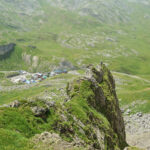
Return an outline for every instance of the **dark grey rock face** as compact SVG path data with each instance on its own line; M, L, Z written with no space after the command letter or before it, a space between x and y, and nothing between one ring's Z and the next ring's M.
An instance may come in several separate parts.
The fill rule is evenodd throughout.
M0 59L7 57L11 52L13 52L16 45L17 44L11 43L7 45L0 45Z

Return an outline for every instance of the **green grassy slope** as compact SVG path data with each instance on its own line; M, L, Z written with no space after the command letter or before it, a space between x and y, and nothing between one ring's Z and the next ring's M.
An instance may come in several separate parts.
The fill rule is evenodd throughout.
M111 24L99 22L97 19L90 16L81 16L74 12L68 12L67 10L63 10L56 7L52 7L45 2L39 1L41 6L40 10L44 11L44 15L38 15L36 16L31 14L31 18L27 19L26 16L24 19L24 25L26 25L30 28L29 31L10 30L10 32L7 32L8 28L6 28L6 33L4 29L1 38L1 43L15 42L21 50L20 52L39 57L41 61L39 61L42 67L37 66L36 68L43 68L43 70L48 70L47 62L53 66L59 63L62 57L63 58L71 62L75 65L81 67L85 64L90 64L88 63L96 64L103 60L105 62L109 64L111 69L114 70L127 73L143 75L147 76L150 72L147 68L149 64L149 35L150 19L144 18L144 15L149 13L149 10L147 6L137 4L130 7L134 8L130 16L131 20L126 23L122 22L118 23L111 23ZM17 59L15 62L10 59L3 61L1 70L7 69L6 70L22 68L28 70L28 64L22 60L21 55L16 51L16 55L12 55L13 59ZM36 49L32 49L28 47L30 45L36 46ZM14 17L14 21L19 18ZM21 65L18 68L18 62ZM35 14L39 11L35 10ZM22 41L18 41L18 39L22 39Z

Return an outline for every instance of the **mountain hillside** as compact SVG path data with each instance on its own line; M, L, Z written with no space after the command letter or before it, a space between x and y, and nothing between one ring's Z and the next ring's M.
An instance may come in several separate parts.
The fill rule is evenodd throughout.
M90 150L106 150L104 149L113 150L123 150L127 145L125 137L125 128L119 104L115 90L115 83L113 78L109 70L102 64L100 70L93 67L92 66L89 73L84 77L76 79L73 82L69 83L65 91L57 93L58 99L54 101L52 100L40 98L36 99L28 100L23 99L20 101L15 101L7 105L0 106L0 132L1 136L0 141L0 149L10 150L43 150L41 149L47 150L51 149L58 150L56 149L65 150L77 150L81 149Z
M2 46L11 43L16 43L16 50L6 59L1 62L1 70L13 70L22 69L32 71L47 71L58 67L61 61L65 60L80 68L84 68L85 65L91 63L98 64L100 60L105 61L113 70L126 73L142 75L148 75L149 73L145 66L149 64L149 37L150 18L149 15L150 12L149 7L149 1L142 1L142 3L138 1L117 1L113 0L105 1L90 1L86 0L82 1L55 1L49 0L45 1L37 0L34 1L30 0L27 1L21 0L6 1L2 0L0 3L0 30L1 28L0 37L0 42ZM145 36L148 39L143 40ZM122 63L127 60L127 63Z
M4 143L7 137L11 137L6 143L14 140L6 149L10 150L12 145L18 144L19 149L27 146L31 141L31 148L34 143L39 143L41 149L45 146L45 143L40 143L42 138L46 136L50 139L52 137L60 142L58 145L71 145L75 144L82 148L86 145L94 147L111 147L113 142L114 149L123 149L126 145L126 140L133 145L137 145L142 148L148 148L150 143L149 138L145 138L145 130L148 137L150 132L149 124L150 102L150 68L150 52L150 0L51 0L0 0L0 105L3 105L0 111L0 134L4 135L0 140L0 146ZM116 82L116 89L118 96L116 96L114 82L108 69L105 74L93 69L94 73L92 80L85 78L75 79L80 76L84 77L87 71L91 68L91 63L95 68L99 66L100 62L104 62L111 70ZM44 99L53 100L52 105L56 102L56 107L47 110L47 105ZM16 108L5 108L13 106L6 104L15 101L13 105L21 104ZM37 107L45 114L37 116ZM67 82L69 81L67 94L65 90ZM17 126L21 122L27 126ZM14 116L19 116L13 123ZM118 103L120 104L122 114L121 115ZM125 126L122 119L123 114L125 121ZM127 137L125 140L125 130L126 129ZM136 141L145 141L142 144ZM105 107L105 112L101 106ZM54 142L54 147L58 144ZM102 94L98 95L97 91ZM99 101L100 98L104 101Z
M13 32L20 31L28 31L30 28L31 27L30 24L33 23L31 16L34 17L39 16L42 12L41 13L41 8L39 4L36 0L34 1L30 0L26 1L14 0L2 0L0 3L0 22L0 26L1 28L5 28L11 30L15 31ZM3 32L5 31L4 29Z
M100 0L101 1L96 0L92 1L88 0L71 0L73 1L67 0L66 1L60 0L49 0L50 4L58 7L72 11L78 12L81 15L86 16L88 15L93 17L97 19L102 23L109 22L109 23L116 22L116 23L121 22L125 22L129 20L129 15L131 12L131 11L126 2L119 0L110 0L106 1Z

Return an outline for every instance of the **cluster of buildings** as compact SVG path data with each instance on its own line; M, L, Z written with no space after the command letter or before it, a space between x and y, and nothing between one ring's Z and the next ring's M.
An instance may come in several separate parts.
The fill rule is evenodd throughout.
M29 73L25 71L21 70L19 71L19 75L16 76L11 78L11 80L12 82L17 84L19 83L23 83L28 84L37 83L42 81L48 78L48 77L52 77L59 74L68 73L68 71L64 69L63 70L59 69L57 70L55 70L51 72L45 73Z

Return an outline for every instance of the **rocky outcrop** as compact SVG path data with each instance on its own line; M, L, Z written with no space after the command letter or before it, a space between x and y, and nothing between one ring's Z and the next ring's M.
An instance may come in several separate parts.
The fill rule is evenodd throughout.
M115 89L115 82L111 73L104 64L101 64L100 69L97 70L97 69L91 66L90 66L88 70L87 77L81 78L75 81L71 84L69 84L67 88L67 92L71 99L72 99L80 94L82 95L85 92L84 89L81 89L81 86L86 83L86 86L83 88L87 88L91 93L92 94L87 93L85 97L85 95L82 97L86 98L86 102L87 101L89 106L94 108L95 109L100 113L101 113L106 117L110 124L113 130L116 134L118 138L119 146L121 149L125 147L126 145L126 141L125 130L124 121L122 116L121 111L119 107L119 104Z
M0 48L0 59L4 58L10 55L11 53L14 49L16 45L17 44L11 43L7 45L1 45Z
M36 102L34 100L29 102L29 103L33 105L33 106L32 108L31 106L31 110L35 116L43 118L43 119L46 118L50 111L50 110L51 107L55 107L55 102L54 101L50 101L42 99L43 100L40 99L39 101L37 98ZM44 104L45 105L39 106L41 105L35 105L34 107L34 104L37 102L38 102L38 101Z
M40 117L42 117L43 115L47 115L45 114L49 112L48 108L38 107L36 106L31 109L35 116Z

